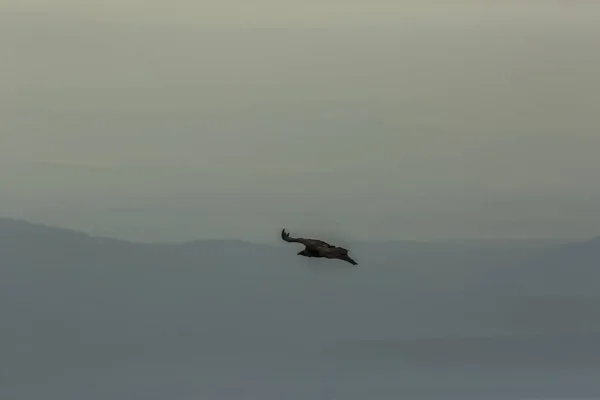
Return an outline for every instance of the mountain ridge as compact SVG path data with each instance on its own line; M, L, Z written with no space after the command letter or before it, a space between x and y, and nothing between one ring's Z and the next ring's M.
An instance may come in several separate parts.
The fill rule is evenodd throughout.
M186 245L204 242L212 243L233 242L248 244L269 246L279 241L279 231L275 232L273 242L257 242L235 238L221 238L193 239L181 241L151 241L153 242L131 240L104 235L98 235L78 229L68 228L16 218L0 217L0 233L9 229L13 234L17 232L24 233L61 233L86 237L90 239L99 239L116 241L142 245ZM396 245L400 244L413 245L425 245L429 244L444 245L505 245L531 243L532 244L551 245L581 242L581 240L572 238L533 238L489 238L483 239L473 238L417 240L406 239L369 241L363 240L349 240L348 242L354 245ZM586 240L600 242L600 235Z
M157 332L197 336L230 335L251 338L283 338L319 340L386 340L401 337L426 337L499 336L550 332L575 333L600 330L600 315L596 307L600 297L600 252L596 252L597 239L574 244L541 246L536 243L512 245L487 246L426 243L412 244L363 244L350 248L362 267L350 268L333 260L308 259L297 256L295 246L258 244L239 241L195 241L176 244L133 243L15 221L0 220L0 312L7 316L7 326L28 326L27 331L43 332L53 329L74 340L79 329L91 338L98 330L118 341L119 329L127 329L137 336L153 335ZM66 326L47 327L48 317Z

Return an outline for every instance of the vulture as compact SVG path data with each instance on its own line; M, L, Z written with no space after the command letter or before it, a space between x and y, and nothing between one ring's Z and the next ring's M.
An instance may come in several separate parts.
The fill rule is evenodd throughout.
M351 258L348 254L348 250L344 248L331 245L323 241L315 239L295 238L290 237L289 233L282 229L281 236L284 241L292 243L299 243L305 245L305 249L296 254L307 257L312 257L334 259L339 259L347 262L353 265L357 265L356 261Z

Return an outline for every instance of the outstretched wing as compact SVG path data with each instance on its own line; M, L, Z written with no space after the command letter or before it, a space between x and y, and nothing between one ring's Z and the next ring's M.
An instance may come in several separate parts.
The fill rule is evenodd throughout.
M352 259L348 254L348 250L344 248L340 247L330 247L328 248L322 247L317 249L317 250L321 257L332 259L339 259L347 262L353 265L358 265L355 260Z
M326 242L319 240L315 239L295 238L291 237L288 232L286 232L284 228L281 233L282 239L287 242L300 243L304 245L308 248L316 249L321 247L326 248L334 248Z

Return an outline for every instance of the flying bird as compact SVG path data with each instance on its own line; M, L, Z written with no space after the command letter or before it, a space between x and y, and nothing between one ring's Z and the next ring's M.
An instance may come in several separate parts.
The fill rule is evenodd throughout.
M305 249L297 253L297 255L308 257L335 259L339 259L347 262L353 265L358 265L348 254L348 250L341 247L330 245L329 243L316 239L294 238L290 237L289 233L282 229L281 236L284 241L292 243L300 243L304 245Z

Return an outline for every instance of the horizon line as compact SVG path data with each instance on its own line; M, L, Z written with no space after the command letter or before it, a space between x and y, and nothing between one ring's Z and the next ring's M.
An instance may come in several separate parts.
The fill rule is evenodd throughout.
M164 241L144 240L133 240L120 237L97 234L78 228L72 228L39 222L35 222L25 219L13 217L0 217L0 223L5 222L11 222L57 230L66 231L73 233L87 236L91 238L112 240L137 244L148 245L152 244L159 245L183 245L201 242L211 242L220 241L239 242L247 244L262 245L271 245L280 241L278 233L274 233L274 241L256 241L233 237L228 238L218 237L198 239ZM358 244L380 244L403 243L426 244L461 243L469 242L500 243L516 243L535 242L558 243L566 243L592 240L600 236L588 237L519 237L515 238L507 237L470 237L452 238L410 239L362 240L347 240L347 242Z

